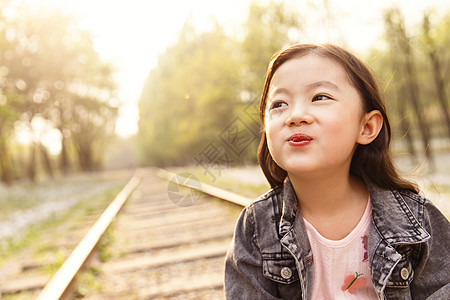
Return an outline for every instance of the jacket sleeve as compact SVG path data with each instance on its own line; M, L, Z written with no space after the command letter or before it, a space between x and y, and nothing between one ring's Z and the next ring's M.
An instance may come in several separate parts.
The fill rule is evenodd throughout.
M450 224L448 220L430 201L426 200L425 205L424 222L424 226L431 236L423 250L421 263L415 268L416 275L411 285L411 292L413 299L416 294L423 295L425 291L428 295L426 299L450 299Z
M262 262L262 258L260 250L258 246L253 209L252 205L242 212L237 222L234 235L226 256L225 269L225 288L226 298L231 300L240 299L281 299L276 297L277 289L276 283L263 276Z

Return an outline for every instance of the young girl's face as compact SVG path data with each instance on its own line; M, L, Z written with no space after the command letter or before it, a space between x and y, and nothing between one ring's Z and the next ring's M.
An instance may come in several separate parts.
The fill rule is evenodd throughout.
M326 175L332 172L338 172L342 174L348 174L352 157L364 128L365 113L363 109L363 102L358 92L351 84L343 68L329 59L312 54L288 60L276 70L269 87L265 118L265 130L269 150L275 162L290 175Z

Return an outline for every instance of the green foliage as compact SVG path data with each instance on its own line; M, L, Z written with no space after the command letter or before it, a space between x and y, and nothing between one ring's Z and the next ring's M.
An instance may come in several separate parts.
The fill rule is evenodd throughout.
M208 145L217 148L223 156L222 163L256 161L255 153L259 139L260 126L257 114L259 103L258 96L261 90L268 62L274 53L290 42L288 35L290 30L299 30L298 15L281 2L272 1L265 6L252 1L248 18L244 26L245 35L242 42L226 35L218 24L209 32L198 34L188 20L181 32L177 43L169 48L160 56L157 67L151 71L144 86L140 100L139 145L141 161L146 164L154 164L162 166L195 163L196 159ZM245 130L248 136L234 138L243 138L241 148L238 152L220 139L225 135L232 135ZM240 127L235 127L237 121Z
M384 90L394 136L396 150L401 152L418 153L427 153L430 159L432 155L432 150L442 148L444 144L435 142L450 136L450 122L445 121L450 113L448 106L448 72L450 68L450 57L447 50L450 45L448 34L450 19L450 13L440 17L429 11L424 12L422 23L415 24L412 28L406 26L402 12L397 9L387 9L385 13L385 40L388 48L373 49L368 60L381 82L381 86ZM423 146L419 147L414 140L421 138Z
M298 42L288 37L291 32L301 33L301 15L291 7L287 6L284 2L271 0L265 6L255 1L251 2L247 19L244 25L245 31L245 37L242 43L242 51L245 58L245 63L244 67L246 88L253 97L258 97L262 90L267 66L269 61L275 53L294 42Z
M143 155L143 160L147 163L162 165L181 164L192 161L192 156L199 152L211 141L218 139L218 133L222 131L232 119L234 106L238 100L238 94L240 81L239 60L235 52L236 44L224 34L221 28L217 25L214 31L202 34L196 34L188 22L181 31L178 44L171 47L159 58L158 67L150 73L143 90L140 102L140 136L139 140Z
M57 10L45 9L33 10L26 6L15 6L11 3L9 11L14 12L3 16L4 10L0 13L0 101L0 140L11 139L16 127L27 128L32 135L32 142L27 164L27 176L31 179L36 179L39 160L49 176L53 176L53 164L42 142L42 131L34 125L39 120L47 127L59 131L63 146L60 169L64 172L68 170L70 161L75 165L73 169L89 170L100 169L102 162L101 152L114 132L114 125L118 110L113 103L116 91L116 85L113 79L114 69L110 63L103 62L94 49L91 35L79 29L76 19ZM14 168L5 164L0 161L0 173L5 182L22 175L14 172ZM7 148L13 145L2 144L2 160L14 161L13 155Z

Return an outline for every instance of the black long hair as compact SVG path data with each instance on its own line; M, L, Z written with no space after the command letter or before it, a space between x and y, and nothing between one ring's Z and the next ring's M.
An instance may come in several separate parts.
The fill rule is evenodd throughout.
M273 77L277 69L288 60L304 56L308 54L313 54L330 59L343 67L351 83L357 90L363 100L365 111L379 110L383 118L383 125L377 137L368 145L358 145L352 158L350 169L350 173L364 180L368 180L383 188L390 189L407 190L418 192L418 188L415 184L400 177L393 162L389 147L391 139L391 130L384 103L377 82L368 67L351 53L337 46L329 44L322 45L306 44L299 44L290 47L276 54L271 61L268 67L263 91L260 101L260 117L263 125L263 129L258 152L258 161L267 179L273 188L282 184L287 175L286 171L276 164L268 149L264 120L269 88Z

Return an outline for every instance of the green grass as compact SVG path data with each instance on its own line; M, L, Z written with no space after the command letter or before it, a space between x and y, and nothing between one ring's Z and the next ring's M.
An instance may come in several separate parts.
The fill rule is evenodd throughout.
M98 280L98 276L102 276L102 272L101 268L95 265L90 265L85 272L81 273L77 278L77 284L75 293L74 298L77 299L81 299L85 297L90 293L97 292L102 290L102 284L100 280Z
M93 195L80 200L77 204L73 205L70 209L60 213L55 213L45 220L31 225L26 229L21 231L21 237L13 237L6 238L0 241L0 250L2 254L0 258L0 265L7 260L15 256L19 253L26 252L28 257L40 259L50 258L57 263L48 266L48 272L52 273L56 269L61 265L67 255L68 249L59 248L52 244L63 241L72 228L79 222L85 221L87 215L100 214L119 192L126 182L127 177L119 180L115 179L110 187ZM95 218L88 222L94 222ZM92 179L87 179L92 183Z
M47 180L39 182L24 182L15 184L9 187L0 185L0 215L0 222L7 220L15 213L29 210L46 203L57 203L65 201L68 199L78 198L82 198L89 194L90 191L107 184L113 181L100 174L84 174L51 180Z
M7 295L1 295L2 297L0 299L9 300L26 300L33 299L37 297L37 293L33 291L29 291L31 292L23 292L19 294Z
M19 238L11 238L0 240L0 278L13 278L17 276L54 275L100 215L121 190L129 179L129 172L124 172L120 175L106 176L101 174L86 176L59 181L49 182L39 185L32 184L29 190L30 185L22 185L20 189L26 189L30 192L37 191L33 196L37 198L45 194L42 189L51 188L55 190L54 194L60 194L68 193L67 189L78 191L87 190L97 186L99 188L90 193L79 193L79 201L68 209L53 214L44 221L37 222L22 231ZM91 264L77 277L76 298L82 298L90 291L100 290L102 286L97 277L102 275L100 269L96 266L96 262L105 260L111 255L107 250L114 237L108 229L105 236L101 239L93 256ZM31 262L37 265L25 271L20 275L15 272L11 274L6 273L9 265L23 266L23 262ZM23 292L18 294L6 295L1 295L0 298L13 300L22 299L31 299L37 296L37 292ZM33 208L33 203L28 204L27 209ZM64 192L57 191L58 188L66 189ZM71 185L78 185L72 189ZM10 205L11 210L15 205ZM3 264L7 268L2 268Z

